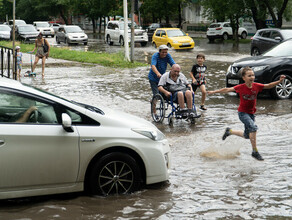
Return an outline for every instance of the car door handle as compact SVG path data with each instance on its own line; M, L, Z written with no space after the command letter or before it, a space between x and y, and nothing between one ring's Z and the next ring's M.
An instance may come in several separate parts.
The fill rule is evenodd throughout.
M0 140L0 145L2 145L6 142L4 140Z

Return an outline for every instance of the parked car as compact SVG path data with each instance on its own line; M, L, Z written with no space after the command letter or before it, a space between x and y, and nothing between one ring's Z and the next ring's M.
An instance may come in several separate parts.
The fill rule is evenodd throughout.
M7 25L0 25L0 39L3 40L10 40L11 30L11 28Z
M160 46L161 45L166 45L170 48L179 49L190 49L194 48L195 44L195 43L191 37L180 29L178 28L158 28L154 33L152 39L152 43L155 48Z
M212 42L216 39L221 39L226 40L232 37L233 35L232 26L231 28L230 22L220 22L216 23L213 23L208 27L206 35L210 42ZM246 39L248 32L245 28L241 27L238 30L238 34L242 39Z
M15 37L17 40L29 42L34 42L37 37L39 33L34 27L34 26L30 24L28 25L18 25L18 26L15 33Z
M17 27L19 25L26 25L26 22L24 20L16 19L15 22L15 27ZM9 20L9 22L8 22L10 27L12 28L13 24L13 20Z
M55 33L56 34L58 30L61 26L61 24L57 23L50 23L50 27L53 28L53 29Z
M43 36L47 37L48 36L54 37L55 33L54 29L51 27L50 26L49 22L43 21L35 21L37 22L33 22L33 24L35 28L38 32L41 32Z
M114 20L116 21L109 21L106 27L105 34L105 42L109 45L113 45L113 43L117 43L123 46L124 44L124 25L125 25L124 21L118 20L120 21ZM147 32L140 27L135 23L134 24L134 35L135 33L134 42L139 44L140 42L141 46L146 46L148 41L148 37ZM128 40L130 43L131 39L131 22L129 22L128 25L129 29L128 30Z
M230 65L227 71L226 78L226 83L227 87L232 87L244 82L241 77L241 68L248 66L252 68L255 74L255 82L266 84L279 79L280 75L285 75L286 77L284 81L280 84L273 88L274 89L269 90L272 97L279 99L286 99L291 98L292 94L292 38L283 42L260 56L256 56L244 58L237 61Z
M56 35L56 40L57 44L60 44L60 42L64 42L66 44L75 44L82 43L85 45L89 44L88 43L88 37L80 27L75 25L68 25L60 27Z
M251 38L251 55L254 56L260 55L274 46L290 38L292 38L292 29L283 29L271 28L267 28L265 29L261 29L257 31L255 35Z
M165 23L153 23L147 28L146 29L149 40L152 40L152 37L154 33L157 28L171 28L172 26L171 24Z
M169 177L170 151L168 142L163 134L151 123L138 117L109 109L96 107L85 104L69 101L46 92L7 78L1 78L0 83L0 173L2 177L0 183L0 199L4 199L63 193L87 190L91 194L109 195L129 193L141 188L145 184L150 184L167 181ZM29 116L26 122L15 122L21 117L25 111ZM35 106L30 114L26 110L32 106Z

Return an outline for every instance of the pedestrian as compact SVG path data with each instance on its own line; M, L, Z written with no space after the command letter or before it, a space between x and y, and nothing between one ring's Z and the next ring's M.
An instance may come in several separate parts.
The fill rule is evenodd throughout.
M165 73L167 68L167 64L171 65L169 66L174 66L172 65L176 63L175 62L172 57L168 52L168 48L166 45L163 45L159 46L159 52L154 53L151 60L151 68L148 75L149 80L152 91L154 97L158 92L158 83L161 76Z
M16 55L17 59L16 57L17 67L17 79L20 80L20 76L22 67L23 60L22 62L22 52L20 52L20 48L21 50L20 46L17 46L15 47L16 51Z
M222 139L225 140L228 136L232 135L236 135L250 140L252 147L252 156L258 160L264 160L257 150L256 139L256 133L258 128L255 122L256 103L257 95L260 92L264 89L270 89L274 87L283 81L285 77L284 75L281 75L279 80L266 84L254 83L255 77L253 70L248 67L244 67L241 72L244 83L229 88L225 88L213 91L208 91L209 95L216 93L222 93L235 92L239 94L240 98L240 103L238 109L238 114L239 118L244 125L245 129L244 131L234 130L228 127L226 129Z
M207 94L205 84L206 86L206 80L205 75L207 68L208 67L204 64L205 60L205 56L203 53L199 53L196 58L197 64L193 65L190 75L192 80L192 88L194 92L198 89L196 88L200 88L202 94L201 101L200 109L204 110L208 110L207 109L205 106L205 102L206 96Z
M34 74L34 71L39 60L40 58L42 61L42 77L44 80L44 76L45 62L46 60L49 56L50 50L50 46L47 40L43 38L42 34L40 32L36 40L35 41L35 46L33 50L31 52L33 53L37 48L37 52L36 52L34 64L32 70L32 74ZM45 51L46 50L48 51Z

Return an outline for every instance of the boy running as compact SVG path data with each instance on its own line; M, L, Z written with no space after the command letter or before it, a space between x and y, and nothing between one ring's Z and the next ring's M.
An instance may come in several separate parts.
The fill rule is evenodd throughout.
M229 88L225 88L213 91L208 91L209 95L216 93L222 93L235 92L239 94L240 98L240 103L238 109L238 114L239 118L244 125L245 129L244 131L233 130L229 128L226 128L225 132L222 138L224 140L231 135L236 135L250 140L252 147L252 157L258 160L264 160L257 150L256 142L256 138L257 126L255 122L256 102L257 94L264 89L270 89L274 87L283 81L285 77L283 74L278 81L275 81L268 84L254 83L255 77L253 70L249 67L245 67L242 71L242 78L245 83Z

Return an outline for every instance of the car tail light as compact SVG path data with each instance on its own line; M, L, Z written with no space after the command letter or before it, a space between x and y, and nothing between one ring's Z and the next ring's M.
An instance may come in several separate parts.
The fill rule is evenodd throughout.
M223 28L221 27L217 28L215 29L217 30L221 30Z
M253 37L251 37L251 40L253 40Z

